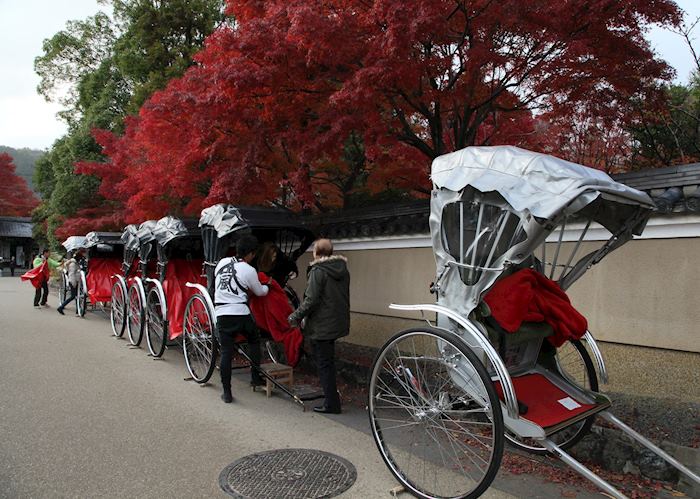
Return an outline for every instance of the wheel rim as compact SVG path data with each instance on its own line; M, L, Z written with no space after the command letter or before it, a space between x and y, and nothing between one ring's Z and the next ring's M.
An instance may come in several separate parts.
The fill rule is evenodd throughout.
M185 311L183 337L184 354L188 370L195 381L203 382L210 376L214 358L214 340L213 333L214 329L213 318L210 314L203 298L199 295L194 295L188 303Z
M374 365L370 386L369 407L373 433L382 456L396 477L416 494L422 497L463 497L486 488L497 471L503 449L501 412L494 417L493 392L490 396L482 378L474 368L459 346L441 337L427 332L413 332L396 337L381 350ZM494 421L501 423L499 428Z
M140 294L138 288L134 285L132 285L128 293L129 302L128 307L128 311L127 324L128 334L131 344L136 346L140 344L142 335L142 322L143 306Z
M80 316L83 317L86 311L86 298L85 289L81 281L78 285L78 289L76 297L76 308Z
M61 281L59 289L59 301L61 304L65 301L66 297L66 277L62 273L61 277Z
M123 333L124 325L124 313L125 301L123 288L120 282L115 282L112 288L111 324L114 336L120 337Z
M163 352L165 344L165 322L163 316L163 309L160 297L154 287L149 293L147 298L148 318L148 322L147 341L149 350L152 355L159 358Z
M273 340L265 340L265 349L269 358L273 363L280 364L286 364L286 356L285 352L284 347L281 343L278 343Z
M599 387L597 377L591 361L585 352L585 347L579 342L567 342L556 350L555 365L559 374L572 384L589 391L598 391ZM563 449L569 448L578 442L589 430L593 422L594 417L592 416L548 436L549 439ZM506 431L506 438L515 446L532 453L539 454L545 454L550 452L535 439L522 439L511 433Z

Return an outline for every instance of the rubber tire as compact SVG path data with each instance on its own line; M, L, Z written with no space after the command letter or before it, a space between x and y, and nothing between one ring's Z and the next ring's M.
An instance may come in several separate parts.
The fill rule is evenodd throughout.
M388 457L382 449L381 438L377 433L373 418L373 387L375 383L377 366L386 349L402 336L414 333L427 333L438 337L454 345L466 358L476 370L487 393L490 405L493 410L493 430L494 448L492 458L488 470L476 488L469 493L458 497L462 499L471 499L481 496L493 481L500 467L504 449L505 431L501 409L501 404L490 376L486 369L471 350L457 335L440 329L429 327L407 329L396 334L387 341L380 349L375 357L370 375L368 394L368 413L371 431L376 444L382 458L394 477L414 496L426 499L431 499L435 496L422 493L413 488L391 465Z
M158 358L162 356L165 350L168 334L168 322L162 317L163 303L161 303L160 296L156 287L154 286L148 291L146 302L148 309L147 319L148 325L146 333L147 345L152 356ZM155 331L155 328L151 327L152 322L157 315L161 324L162 334L162 338L155 338L151 331ZM160 313L158 313L151 307L152 299L156 298L160 305L159 309Z
M216 326L215 318L212 310L208 307L207 302L201 294L197 293L190 297L186 305L183 323L183 333L182 344L187 368L193 380L200 384L207 383L211 377L215 368L218 354L218 343L215 330ZM197 376L198 373L194 373L191 367L187 350L187 333L185 330L188 323L188 318L192 306L195 301L200 301L207 313L209 322L212 326L212 348L211 350L212 354L207 367L203 376Z
M116 280L112 287L112 300L110 318L112 329L114 336L119 338L123 336L126 326L126 298L127 294L120 280ZM122 318L120 326L115 326L114 312L116 308L114 302L114 298L116 294L117 287L122 295L123 299L122 307Z
M127 332L130 342L134 346L140 346L143 336L145 324L145 304L143 303L142 296L138 287L134 282L129 288L127 294L127 313L126 320ZM136 292L140 304L139 311L139 332L133 332L130 318L131 310L131 300L132 292Z
M86 313L87 307L87 291L84 287L82 277L78 284L78 288L76 296L76 308L79 316L84 317Z
M65 274L62 270L60 273L60 278L61 280L59 286L59 304L61 304L65 301L67 292L67 279Z

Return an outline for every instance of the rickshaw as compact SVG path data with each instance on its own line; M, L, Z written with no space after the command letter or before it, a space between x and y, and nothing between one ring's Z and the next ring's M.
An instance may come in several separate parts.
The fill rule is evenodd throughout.
M112 276L120 271L123 252L123 244L121 240L121 233L109 232L94 232L86 233L84 247L86 251L86 258L84 262L85 267L82 269L76 299L78 313L82 318L87 311L88 297L92 305L111 303L112 282Z
M80 250L85 248L85 236L69 236L62 244L67 253L68 256L72 257ZM63 303L67 297L69 287L66 269L62 267L59 276L59 303Z
M113 276L111 313L110 316L113 334L118 338L122 337L127 325L127 299L130 281L138 264L138 260L139 240L137 234L138 230L138 226L134 224L130 224L125 227L120 239L121 239L124 248L121 269L121 274L118 273Z
M596 415L604 419L699 483L700 478L610 413L611 400L598 391L598 382L607 383L607 370L600 350L584 319L577 328L566 329L575 318L545 308L552 304L566 311L568 301L535 301L551 292L559 297L592 266L642 231L656 206L646 194L616 182L604 173L556 158L508 146L472 147L438 157L433 161L430 227L437 276L431 287L437 303L406 305L390 304L391 309L420 312L428 325L398 332L379 349L371 370L368 398L368 413L374 440L386 465L406 490L418 497L477 498L489 487L499 469L505 441L532 453L554 455L616 499L625 496L565 452L588 432ZM602 245L588 239L586 233L606 234Z
M230 205L218 204L203 210L199 221L202 237L205 257L204 268L206 276L206 285L188 282L187 286L194 288L196 292L189 300L185 310L183 344L187 366L192 378L198 383L206 383L212 375L218 353L218 344L214 334L215 327L214 296L214 271L219 261L230 253L241 234L254 234L260 243L273 243L278 251L278 268L272 271L292 306L296 307L299 301L292 288L288 286L288 280L297 274L296 260L308 249L314 239L313 233L297 221L291 212L282 209L237 207ZM273 362L285 362L285 350L270 338L264 337L267 354ZM268 377L263 370L262 375L303 405L302 401L288 389ZM238 352L250 363L250 359L242 348ZM270 333L263 330L263 334Z
M177 340L182 334L185 305L194 291L190 283L201 284L205 282L202 276L203 252L200 231L196 220L192 219L181 220L171 216L165 216L150 228L156 242L157 262L157 278L145 278L150 287L145 300L147 312L147 340L151 355L157 358L162 356L169 340Z
M132 346L140 346L144 333L147 328L147 297L148 283L154 274L149 265L155 257L155 238L153 231L157 224L156 220L148 220L130 230L134 232L129 236L130 244L130 250L135 255L131 257L134 262L134 272L128 280L129 285L126 297L125 311L126 315L125 322L129 340ZM153 352L149 342L149 351Z

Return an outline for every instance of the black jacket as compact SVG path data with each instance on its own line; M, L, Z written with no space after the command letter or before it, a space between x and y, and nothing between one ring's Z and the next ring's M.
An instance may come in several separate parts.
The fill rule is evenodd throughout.
M349 289L350 277L344 257L336 255L322 258L311 263L307 272L307 286L304 294L304 298L298 309L290 317L291 322L299 322L306 317L306 321L303 331L305 337L314 340L334 340L349 334L350 319L349 300Z

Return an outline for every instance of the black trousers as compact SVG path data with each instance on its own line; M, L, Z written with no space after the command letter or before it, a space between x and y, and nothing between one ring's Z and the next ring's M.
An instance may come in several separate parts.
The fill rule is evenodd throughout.
M256 383L263 382L262 378L255 366L259 367L261 354L260 347L260 338L258 329L251 315L225 315L217 317L217 327L219 343L221 348L221 359L220 368L221 380L224 390L230 390L231 383L232 361L233 353L236 348L237 338L240 334L245 337L248 344L247 353L253 364L251 368L251 380Z
M321 385L324 393L326 407L332 410L341 410L341 404L337 389L335 364L334 360L335 356L335 340L311 340L313 350Z
M58 309L63 310L71 301L75 299L77 295L77 291L78 287L73 285L69 283L69 295L65 300L64 302L59 305Z
M48 281L44 281L40 287L36 288L34 300L34 306L42 305L46 305L49 291L48 286Z

